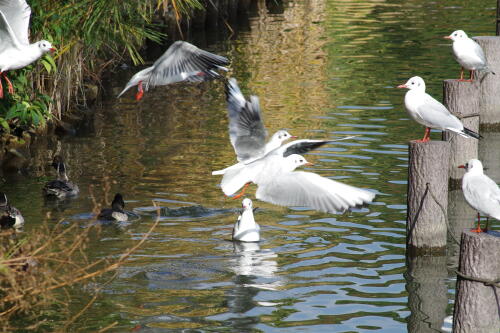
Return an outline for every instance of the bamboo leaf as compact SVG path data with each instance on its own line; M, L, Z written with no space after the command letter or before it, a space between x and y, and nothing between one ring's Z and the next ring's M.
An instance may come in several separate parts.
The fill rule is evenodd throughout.
M49 62L44 59L41 59L40 61L44 67L46 71L50 74L51 70L51 66Z

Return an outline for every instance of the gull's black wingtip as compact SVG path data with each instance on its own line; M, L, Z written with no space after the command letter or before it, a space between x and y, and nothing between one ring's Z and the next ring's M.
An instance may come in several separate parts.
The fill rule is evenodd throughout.
M479 139L477 140L484 138L481 135L469 129L464 127L463 132L467 135L476 139Z

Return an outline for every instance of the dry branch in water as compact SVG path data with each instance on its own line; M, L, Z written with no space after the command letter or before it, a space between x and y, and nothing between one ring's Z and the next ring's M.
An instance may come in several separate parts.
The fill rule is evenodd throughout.
M148 231L134 246L128 249L116 259L105 258L92 262L86 257L86 252L92 233L99 233L101 227L92 220L83 228L77 224L67 226L59 223L50 229L46 221L42 227L26 235L10 231L0 232L0 332L10 332L19 328L32 330L47 325L54 325L54 317L62 317L61 323L63 331L68 331L70 326L91 306L98 297L100 289L94 290L94 296L78 313L71 315L68 309L70 298L69 288L77 287L82 283L94 282L102 287L111 281L117 274L112 274L106 281L97 283L96 279L107 273L116 271L127 259L134 252L144 243L159 222L160 210L158 206L157 213L157 219ZM104 329L112 328L118 323L113 323Z

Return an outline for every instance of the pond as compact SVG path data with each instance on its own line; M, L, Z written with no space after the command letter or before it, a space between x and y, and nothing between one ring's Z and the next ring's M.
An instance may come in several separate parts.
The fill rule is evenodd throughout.
M100 297L79 322L80 330L92 332L114 321L120 322L112 331L169 332L434 332L451 328L445 317L452 315L455 283L456 249L450 248L450 256L405 260L405 233L407 170L407 141L423 137L424 128L409 119L403 107L404 90L394 88L416 74L425 78L429 93L441 101L442 79L458 77L460 67L452 57L450 42L441 38L460 28L472 35L493 35L495 26L494 1L368 1L298 0L279 2L255 1L249 17L240 19L233 35L195 34L188 39L202 48L232 59L230 76L237 78L244 93L259 95L266 125L270 133L283 128L301 138L327 139L356 134L357 138L328 145L306 155L316 165L309 170L352 185L375 190L379 194L372 205L343 214L325 214L298 207L280 207L255 200L256 218L262 229L262 241L257 244L234 244L229 240L241 201L226 198L218 186L221 179L210 172L232 164L235 159L228 137L224 90L222 82L160 87L148 92L139 104L130 92L117 101L116 95L136 69L122 70L105 86L109 96L88 123L82 124L75 135L40 143L38 157L25 175L8 175L0 188L25 215L26 229L35 228L50 213L49 222L82 223L92 219L93 200L108 205L117 191L123 194L127 208L138 216L128 223L104 227L99 237L91 240L90 256L96 258L123 253L147 231L157 217L153 201L162 207L159 224L145 244L132 255ZM47 155L59 151L67 160L70 178L81 187L80 197L58 205L46 205L40 191L47 178L54 176ZM72 306L81 308L89 298L75 294ZM426 294L432 303L430 307L421 297ZM254 199L255 185L246 193ZM438 140L441 134L436 130L431 137Z

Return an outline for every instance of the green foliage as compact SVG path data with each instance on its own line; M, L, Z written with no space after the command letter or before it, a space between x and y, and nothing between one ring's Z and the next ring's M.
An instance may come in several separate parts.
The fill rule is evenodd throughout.
M166 12L170 6L173 10L177 21L180 22L182 15L188 16L192 14L193 9L203 10L203 4L198 0L157 0L157 8L163 8Z
M151 22L154 14L154 7L150 1L122 0L70 0L66 1L54 0L35 0L30 3L33 9L32 22L32 28L42 38L52 39L59 50L58 56L65 52L74 44L81 43L84 47L83 52L85 58L90 59L116 57L126 52L135 64L143 61L139 54L139 49L146 39L158 42L162 36Z
M47 119L51 119L51 114L49 108L51 101L50 97L44 94L37 92L33 92L28 78L28 74L32 69L32 65L23 69L9 73L10 79L13 83L14 91L13 95L7 92L7 86L6 81L2 83L4 91L4 97L0 103L0 131L9 133L12 127L22 127L27 128L33 126L45 125ZM56 67L54 61L43 59L49 64L45 67L48 72L55 71Z
M145 40L160 41L163 35L152 22L156 10L173 11L178 21L182 15L190 15L194 9L203 9L200 0L159 0L153 1L119 0L31 0L30 4L32 11L30 34L32 42L42 39L50 41L57 49L55 56L47 55L27 68L8 73L15 88L15 94L7 94L4 88L5 97L0 100L0 132L9 132L11 128L18 126L26 127L43 125L52 115L60 119L62 111L80 104L85 104L84 85L86 81L98 81L103 70L115 61L120 60L125 56L137 64L143 62L139 51Z

